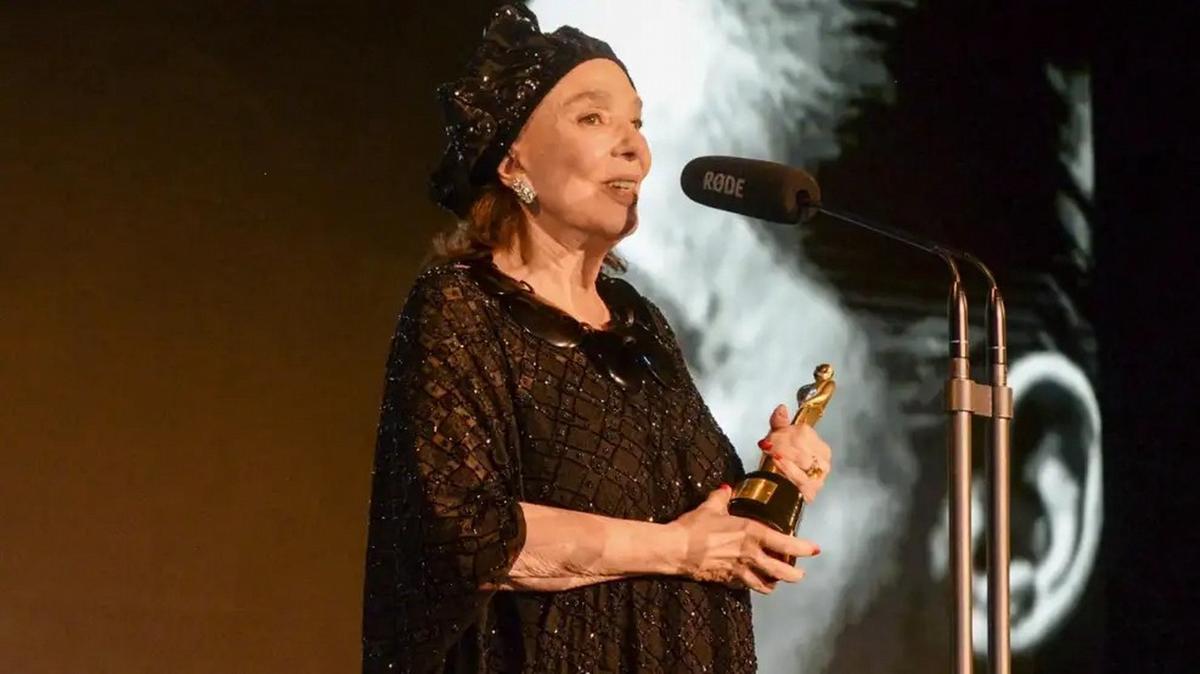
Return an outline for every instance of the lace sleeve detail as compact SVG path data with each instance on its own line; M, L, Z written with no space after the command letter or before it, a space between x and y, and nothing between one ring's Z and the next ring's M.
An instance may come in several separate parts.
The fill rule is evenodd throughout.
M508 424L512 414L500 348L489 325L483 297L451 269L430 270L419 278L405 305L391 346L374 462L365 573L363 627L363 672L422 672L440 669L448 651L478 624L492 593L480 590L481 585L503 579L525 542L525 523L517 500L519 477L515 464L517 448Z

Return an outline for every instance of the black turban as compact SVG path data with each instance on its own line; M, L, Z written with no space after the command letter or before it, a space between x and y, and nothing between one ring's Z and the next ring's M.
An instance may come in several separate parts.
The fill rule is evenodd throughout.
M574 67L585 61L602 58L615 62L628 74L627 70L608 45L572 27L564 26L551 33L541 33L535 16L525 5L507 5L496 10L479 46L472 57L463 76L438 87L437 93L442 106L448 143L440 162L431 177L431 199L464 219L482 187L496 181L496 169L536 106L553 86Z

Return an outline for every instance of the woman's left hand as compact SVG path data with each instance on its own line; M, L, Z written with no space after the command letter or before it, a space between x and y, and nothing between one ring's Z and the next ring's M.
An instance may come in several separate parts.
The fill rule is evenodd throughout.
M779 404L770 417L770 433L758 443L765 454L769 455L776 466L800 491L805 501L811 503L822 488L832 468L830 446L824 442L813 428L806 424L791 425L787 405Z

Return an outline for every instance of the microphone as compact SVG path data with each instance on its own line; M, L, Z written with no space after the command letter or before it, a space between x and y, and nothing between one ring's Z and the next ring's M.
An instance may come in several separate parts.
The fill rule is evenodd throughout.
M796 224L812 217L821 205L820 189L814 178L803 170L769 161L723 156L707 156L690 160L681 173L681 186L685 194L694 201L703 205L768 221L786 224Z
M697 157L686 164L681 174L681 186L685 194L694 201L706 206L772 222L794 225L809 220L819 212L936 255L948 261L947 256L963 259L980 268L994 286L995 281L990 271L973 255L895 227L871 221L849 212L829 207L822 203L819 185L810 174L800 169L769 161L725 156Z

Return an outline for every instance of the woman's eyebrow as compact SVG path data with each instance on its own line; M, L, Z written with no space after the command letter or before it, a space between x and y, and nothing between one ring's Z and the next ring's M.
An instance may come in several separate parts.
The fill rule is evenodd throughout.
M562 103L563 108L569 106L581 101L587 101L607 106L611 103L612 97L608 92L600 90L589 90L578 93L572 96ZM635 97L635 106L640 110L643 106L643 100L639 97Z
M588 90L574 95L567 99L562 105L569 106L575 103L586 100L592 102L603 104L608 104L611 100L611 96L606 92L599 90Z

